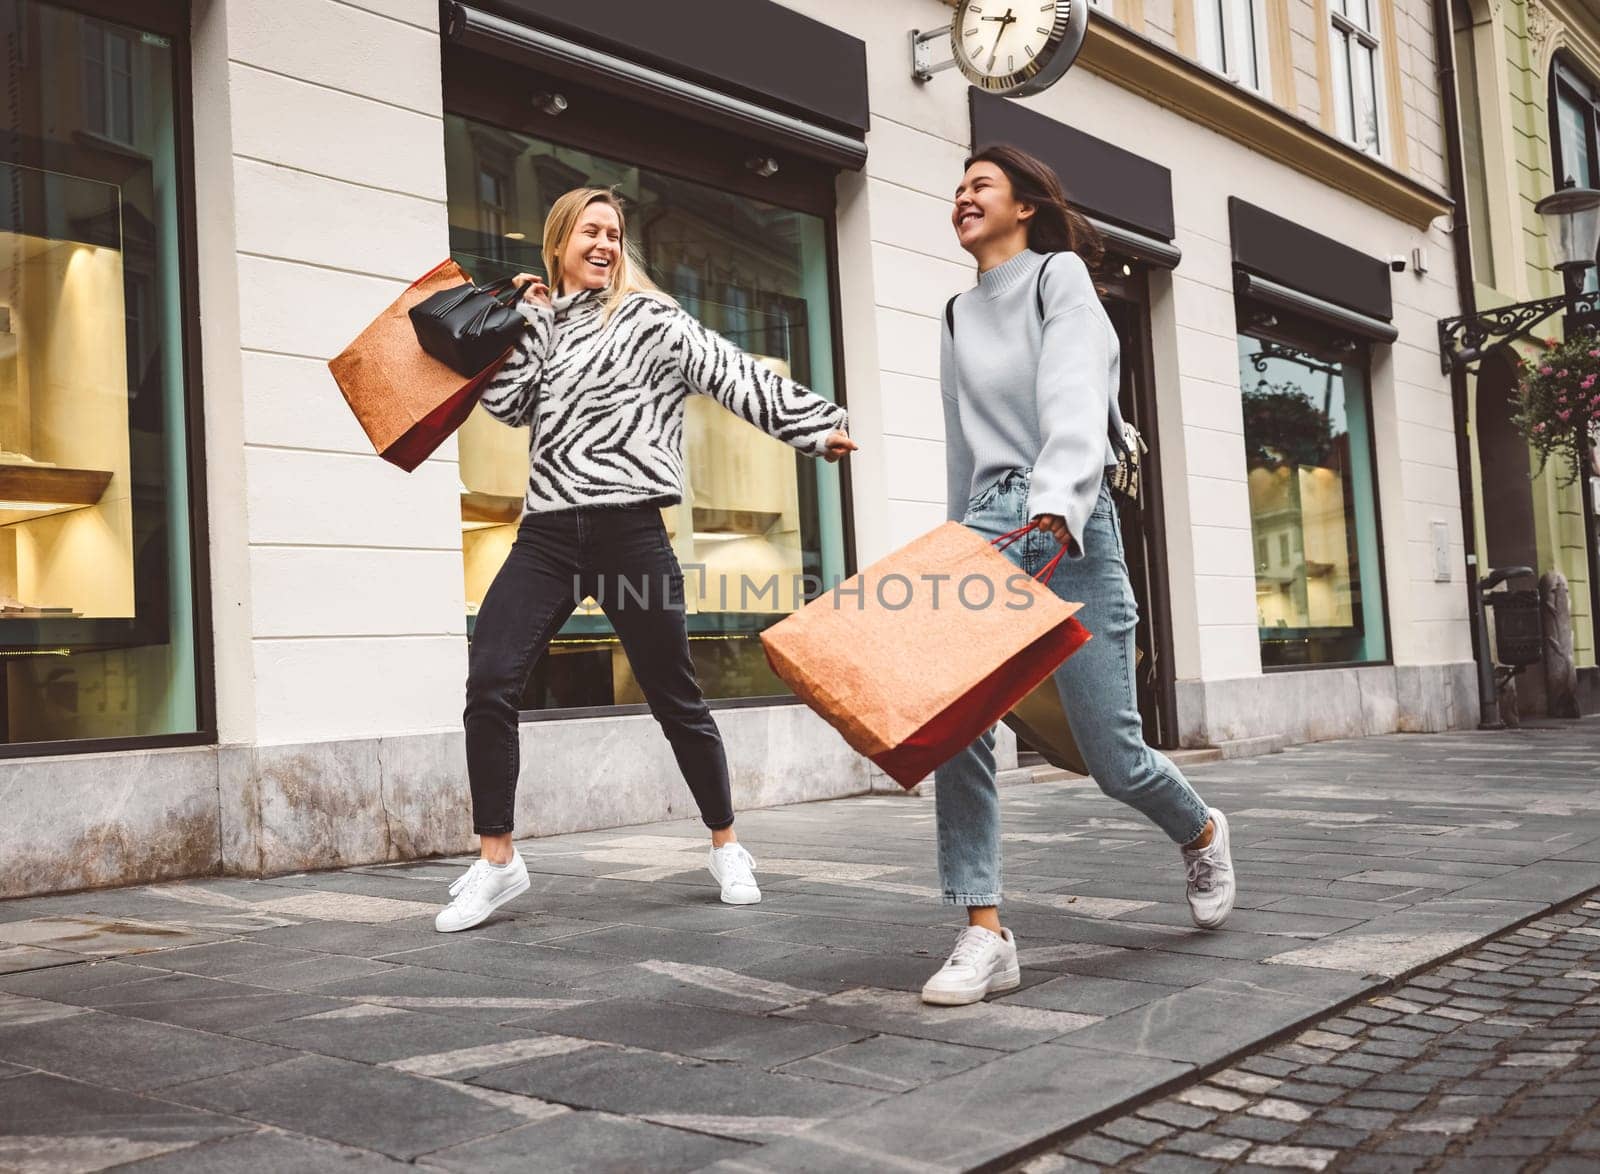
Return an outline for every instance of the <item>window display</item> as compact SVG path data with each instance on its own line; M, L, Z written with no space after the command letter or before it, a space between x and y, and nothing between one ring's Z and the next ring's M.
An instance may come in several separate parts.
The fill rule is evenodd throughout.
M479 282L522 271L543 274L540 243L545 215L559 194L578 186L615 187L628 208L629 229L653 279L701 321L781 373L833 399L833 352L826 225L822 219L452 115L445 119L452 255ZM837 469L801 456L701 395L687 401L684 438L685 500L662 513L684 573L692 652L707 697L728 699L788 694L766 664L758 633L804 603L803 586L844 577L844 550ZM507 428L478 409L459 436L463 545L469 620L515 538L528 469L528 430ZM643 704L624 655L599 607L584 606L570 619L534 670L524 701L525 710Z
M182 351L173 48L163 37L23 0L0 32L15 79L0 96L4 130L0 158L0 741L18 743L189 733L198 729Z
M1386 660L1371 440L1363 351L1348 341L1325 349L1241 335L1239 345L1249 492L1256 563L1256 595L1263 667Z

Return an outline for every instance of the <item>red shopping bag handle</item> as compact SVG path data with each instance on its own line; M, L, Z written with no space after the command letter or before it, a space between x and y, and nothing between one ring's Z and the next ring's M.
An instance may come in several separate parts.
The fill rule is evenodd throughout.
M990 541L1000 552L1005 550L1035 528L1034 524L1030 523ZM1066 546L1062 545L1058 552L1034 577L1043 584L1048 585L1066 552Z

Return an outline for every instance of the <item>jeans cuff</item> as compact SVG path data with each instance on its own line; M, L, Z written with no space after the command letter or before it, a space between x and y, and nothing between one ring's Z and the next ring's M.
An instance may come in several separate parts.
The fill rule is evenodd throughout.
M1206 826L1211 821L1210 809L1202 803L1198 824L1191 835L1184 838L1178 838L1174 841L1181 847L1191 843L1203 834Z
M487 826L474 825L474 834L481 836L491 835L495 836L512 834L514 829L513 825L508 823L503 825Z
M999 893L980 894L958 893L947 891L943 893L943 904L966 907L975 907L998 906L1001 902L1001 897Z

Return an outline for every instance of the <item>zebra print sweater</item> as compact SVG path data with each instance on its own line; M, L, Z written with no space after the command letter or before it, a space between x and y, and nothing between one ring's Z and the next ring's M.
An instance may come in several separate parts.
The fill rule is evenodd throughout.
M555 299L553 309L521 302L529 326L511 355L486 386L481 402L490 415L511 426L532 425L526 514L580 507L667 504L682 501L684 474L682 446L686 395L703 393L773 437L811 456L822 455L828 435L847 426L845 410L759 363L680 308L646 293L629 296L606 323L598 290L587 290Z

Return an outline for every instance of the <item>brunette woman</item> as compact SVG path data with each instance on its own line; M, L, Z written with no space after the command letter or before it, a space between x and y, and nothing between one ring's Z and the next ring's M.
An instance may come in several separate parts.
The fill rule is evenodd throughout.
M1116 506L1105 476L1121 441L1118 341L1090 276L1103 251L1093 227L1069 206L1058 178L1043 162L1013 147L994 147L969 158L951 212L958 243L978 262L978 285L952 300L942 337L941 374L946 430L948 516L993 539L1028 525L1029 535L1006 551L1027 573L1037 573L1064 545L1066 549L1049 585L1060 597L1085 604L1080 616L1094 637L1054 675L1076 742L1102 791L1142 812L1179 846L1194 924L1215 929L1230 913L1235 893L1227 819L1204 803L1173 762L1144 743L1134 684L1137 611L1126 568ZM938 854L944 899L966 908L968 922L947 962L922 989L924 1002L948 1005L967 1004L1020 983L1015 939L1000 921L1001 881L1000 805L995 782L994 735L992 730L936 771Z

